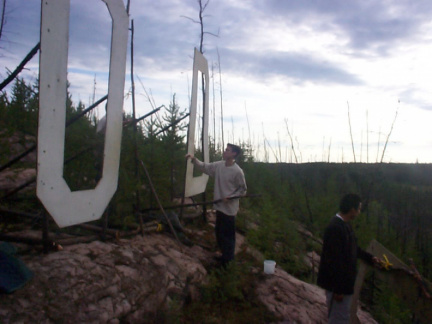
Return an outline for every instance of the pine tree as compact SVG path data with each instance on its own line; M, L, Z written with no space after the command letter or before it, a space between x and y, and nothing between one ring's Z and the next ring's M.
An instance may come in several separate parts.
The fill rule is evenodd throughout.
M17 78L12 88L12 92L10 102L7 106L5 119L6 119L8 126L11 131L18 131L25 134L36 135L37 129L38 96L37 86L31 86L26 83L24 79Z
M185 146L184 142L185 134L184 132L187 126L185 122L179 120L186 115L185 110L181 110L176 101L175 95L174 93L172 101L169 106L169 108L165 108L165 114L162 118L167 125L163 128L167 128L163 134L161 139L165 150L169 169L170 187L170 195L171 201L177 194L181 193L181 182L178 181L183 178L184 163Z

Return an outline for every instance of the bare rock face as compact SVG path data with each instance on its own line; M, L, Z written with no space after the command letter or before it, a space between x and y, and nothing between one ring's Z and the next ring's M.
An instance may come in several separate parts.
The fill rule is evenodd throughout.
M0 130L0 136L1 154L9 160L21 154L25 151L33 147L36 142L36 137L34 136L24 134L20 132L16 132L11 135L7 135L5 130ZM23 162L28 162L36 164L37 155L35 149L30 152L19 161Z
M32 167L12 169L11 168L3 170L0 174L0 191L7 191L12 190L36 177L36 150L34 150L19 160L26 163ZM36 143L36 139L34 136L26 135L17 132L8 137L4 137L6 132L0 130L0 155L5 159L4 162L8 161L21 154L27 150L33 147L34 143ZM35 186L34 183L25 190L33 190Z
M7 169L0 173L0 191L12 190L18 187L18 186L22 185L36 177L36 169ZM33 185L29 186L27 190L36 188L34 183Z
M0 295L0 323L161 323L173 300L177 308L182 306L187 301L192 303L200 300L199 286L206 283L207 269L212 263L213 252L198 245L188 246L181 245L168 234L148 234L143 237L137 236L131 239L123 239L113 242L95 241L91 243L66 246L63 250L49 254L26 255L21 258L34 273L34 278L22 288L9 295ZM283 323L326 323L326 309L324 291L318 287L299 280L277 267L274 275L261 275L263 269L255 269L257 284L257 294L261 302ZM258 259L262 259L261 255L248 246L244 237L237 233L237 243L236 252L244 251ZM360 310L358 313L361 323L376 323L370 315ZM187 231L197 240L213 234L203 231ZM206 242L209 246L215 242Z
M275 274L266 275L266 279L258 284L257 291L261 302L265 304L269 310L279 318L283 319L281 323L309 323L314 324L327 323L327 310L324 290L316 286L299 280L280 269L275 268ZM377 323L369 314L359 309L357 315L361 323Z
M36 139L35 136L27 135L20 133L16 132L11 136L6 139L6 143L2 142L9 147L11 157L15 156L20 154L26 150L32 147L33 143L36 143ZM36 163L36 152L35 150L21 159L22 161Z
M182 253L177 242L167 236L154 234L143 237L139 236L129 240L121 240L117 243L105 243L98 241L66 247L61 251L46 255L23 258L27 265L34 273L34 279L21 289L10 295L0 295L0 323L118 323L122 321L133 323L141 323L150 321L157 316L157 312L162 311L167 307L171 298L175 297L180 299L197 297L197 286L205 279L207 272L200 260L205 260L206 256L203 250L196 246L189 248L182 246Z

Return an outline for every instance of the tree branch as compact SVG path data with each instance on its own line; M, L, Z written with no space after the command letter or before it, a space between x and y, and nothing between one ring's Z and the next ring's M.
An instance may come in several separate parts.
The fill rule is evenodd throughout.
M0 92L5 87L22 71L24 67L33 57L38 51L40 48L40 41L27 55L24 59L18 66L0 85Z

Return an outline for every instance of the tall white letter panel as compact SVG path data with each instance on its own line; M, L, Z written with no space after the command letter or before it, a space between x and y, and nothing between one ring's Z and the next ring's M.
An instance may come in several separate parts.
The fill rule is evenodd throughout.
M103 0L106 4L112 19L112 27L110 69L108 90L107 119L104 152L103 170L102 177L94 190L71 191L63 177L65 130L67 86L67 69L70 0L42 0L41 32L40 75L38 150L37 195L49 213L60 227L63 227L99 219L102 215L117 188L119 167L122 130L122 116L128 33L128 17L122 0Z
M205 86L204 93L204 102L203 113L204 117L203 124L203 135L204 137L203 142L204 162L209 162L208 132L209 108L209 82L208 63L204 56L199 51L195 49L194 55L193 74L192 95L189 121L188 144L187 152L190 154L194 154L195 132L196 125L198 85L198 72L200 70L205 79L204 86ZM187 163L185 186L185 197L190 197L196 195L205 191L208 180L208 175L202 174L196 177L193 176L193 172L194 168L192 163Z

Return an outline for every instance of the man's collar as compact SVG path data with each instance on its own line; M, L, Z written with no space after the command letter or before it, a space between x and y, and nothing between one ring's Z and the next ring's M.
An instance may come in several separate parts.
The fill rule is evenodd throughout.
M226 163L229 161L225 160L225 166L230 167L228 166L233 166L235 164L235 160L231 160L230 164Z
M346 221L342 218L343 217L338 214L340 213L337 213L336 216L337 217L341 219L341 220L345 222Z

